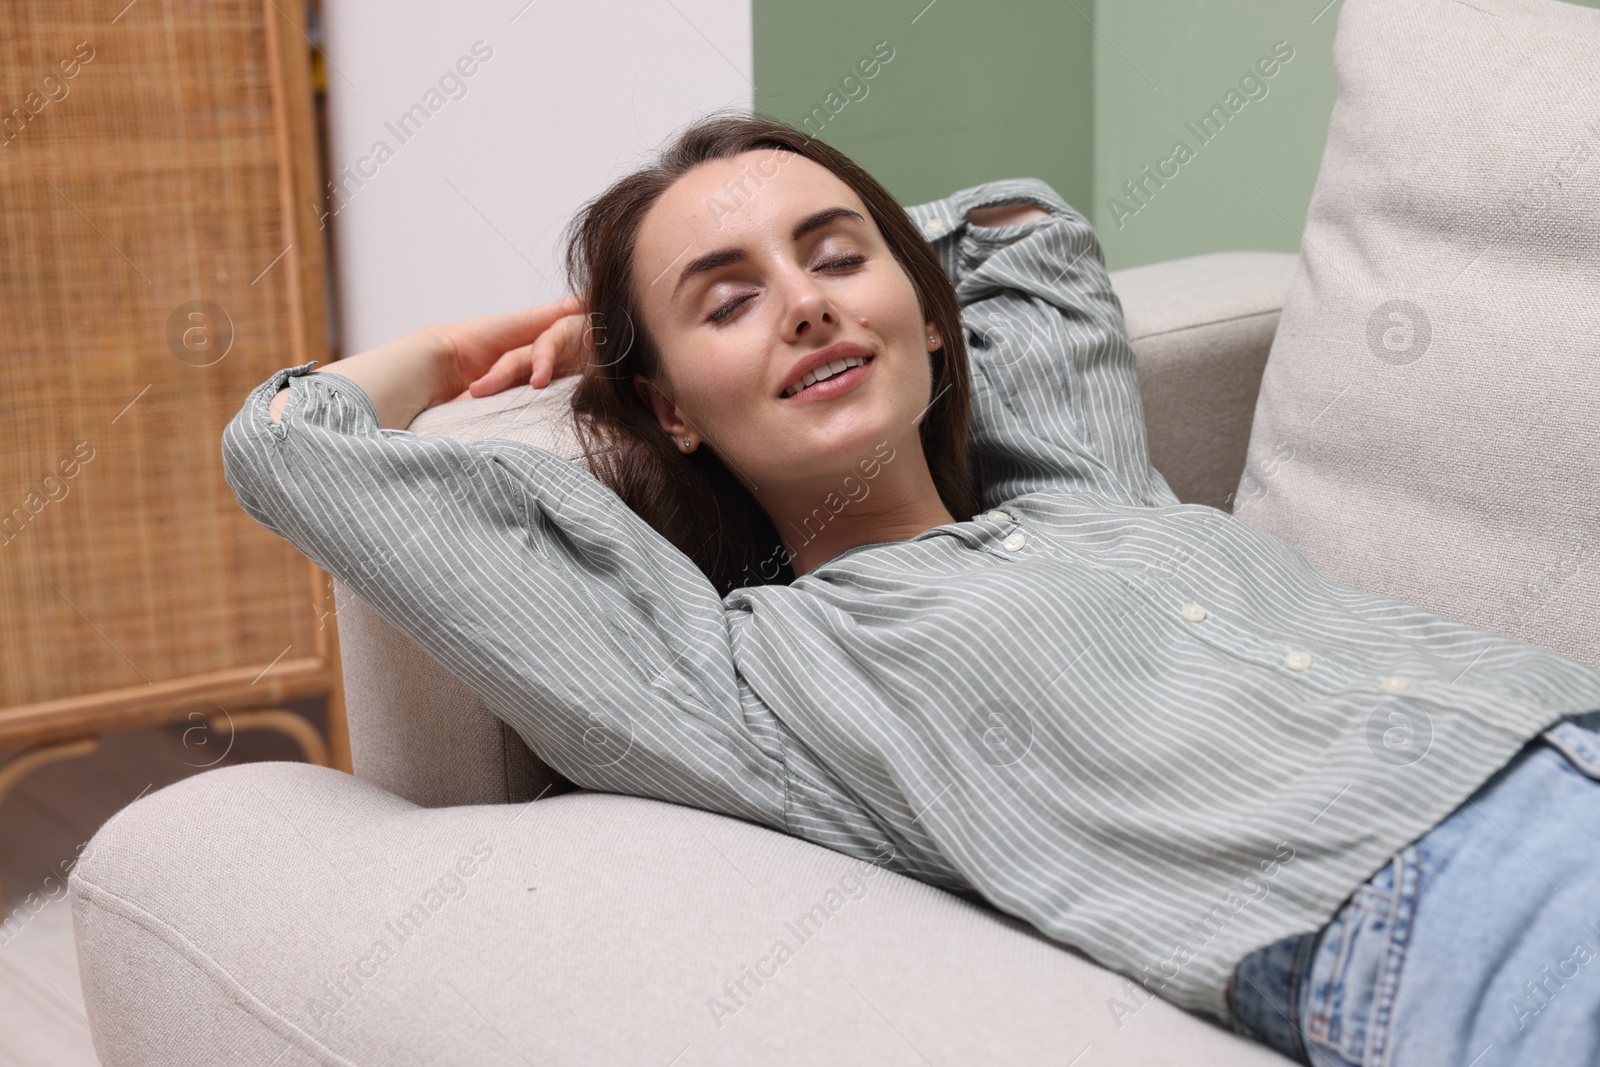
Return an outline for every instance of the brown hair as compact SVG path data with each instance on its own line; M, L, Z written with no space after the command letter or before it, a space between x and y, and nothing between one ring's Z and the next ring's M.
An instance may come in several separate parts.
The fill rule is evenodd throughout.
M972 516L981 505L969 451L970 379L958 300L948 274L909 216L884 187L844 154L780 122L753 115L718 113L692 123L660 150L651 164L621 179L583 207L567 229L567 268L572 291L586 295L592 353L571 399L576 428L591 472L648 523L695 562L724 597L736 587L794 580L790 557L764 509L708 445L686 454L676 449L632 380L636 373L653 383L659 381L659 354L644 326L632 282L637 233L648 210L681 175L703 163L766 147L791 152L827 168L859 196L917 294L923 320L934 322L944 343L933 352L931 405L919 425L920 440L934 484L946 509L960 520Z

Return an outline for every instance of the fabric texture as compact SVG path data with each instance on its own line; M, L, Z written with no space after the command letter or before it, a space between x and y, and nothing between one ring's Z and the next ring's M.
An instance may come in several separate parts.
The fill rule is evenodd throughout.
M1254 1033L1294 1060L1322 1067L1455 1067L1470 1063L1531 1067L1600 1063L1600 980L1600 852L1573 844L1594 841L1600 829L1600 711L1564 723L1542 743L1532 743L1477 791L1469 801L1361 887L1322 932L1285 940L1247 957L1236 974L1230 996L1243 1032Z
M1278 1053L1150 997L1016 920L898 874L752 824L658 801L604 794L570 794L529 804L419 808L352 776L303 763L271 762L217 768L149 793L103 825L69 878L87 1011L103 1067L335 1067L513 1067L915 1065L1099 1064L1131 1067L1286 1067Z
M1453 809L1533 736L1568 714L1600 706L1600 671L1325 578L1281 542L1209 506L1179 503L1148 460L1131 350L1092 226L1045 184L1021 180L989 183L910 210L957 284L974 365L974 441L988 511L898 541L854 546L787 586L744 587L720 599L702 572L590 475L562 457L510 440L463 442L379 427L370 398L351 380L304 365L282 369L255 389L222 436L225 473L243 508L332 573L463 680L552 767L578 786L680 802L769 826L992 904L1180 1005L1224 1017L1227 977L1251 949L1324 925L1355 887ZM967 225L968 209L1023 200L1047 208L1048 217L1000 230ZM266 410L284 382L292 390L280 424Z
M1600 10L1552 0L1347 0L1339 12L1333 57L1339 92L1304 231L1301 265L1289 292L1264 376L1234 511L1247 523L1284 540L1327 576L1360 589L1376 589L1432 611L1600 667L1600 418L1600 254Z
M483 705L475 693L427 652L372 609L339 578L334 580L353 770L360 777L424 807L518 801L562 793L569 787L532 753L519 735ZM438 405L420 412L408 429L422 437L449 436L461 441L509 437L575 461L583 455L571 419L570 400L578 378L555 379L544 391L514 390Z

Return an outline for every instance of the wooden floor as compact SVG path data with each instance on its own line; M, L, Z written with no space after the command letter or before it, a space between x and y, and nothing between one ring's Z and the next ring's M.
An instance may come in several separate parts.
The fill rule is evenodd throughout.
M98 1062L83 1012L69 903L64 897L46 904L0 950L0 1064L27 1067L50 1064L62 1067L94 1067Z
M0 884L5 892L6 924L0 927L0 1067L95 1067L99 1064L85 1018L71 918L62 872L100 825L137 797L212 767L264 760L301 760L300 750L289 739L268 731L240 732L224 757L196 747L193 733L185 745L184 724L167 728L104 735L97 752L82 759L46 765L17 786L0 806ZM321 700L285 704L321 727L324 721ZM0 764L14 754L0 749Z

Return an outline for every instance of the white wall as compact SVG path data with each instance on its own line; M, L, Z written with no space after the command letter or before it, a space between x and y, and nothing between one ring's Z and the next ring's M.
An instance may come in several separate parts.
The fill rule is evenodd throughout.
M576 208L634 165L669 133L702 112L729 105L750 107L752 92L751 0L459 0L451 4L398 0L324 0L331 163L335 175L350 175L330 220L338 245L342 350L350 355L423 326L551 300L565 293L560 268L560 234ZM475 73L440 91L440 79L464 56L473 70L473 45L481 40ZM414 103L435 108L417 131L391 129Z

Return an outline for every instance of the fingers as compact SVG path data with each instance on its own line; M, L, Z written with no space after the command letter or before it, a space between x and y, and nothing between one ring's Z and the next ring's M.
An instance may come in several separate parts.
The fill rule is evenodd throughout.
M568 315L544 331L531 346L529 361L526 371L526 379L531 387L544 388L556 377L569 372L563 364L562 353L566 341Z
M565 315L540 331L532 341L504 352L485 373L469 385L468 392L475 397L491 395L524 381L535 389L547 387L555 378L580 373L586 356L584 341L588 319L585 313L579 312Z
M581 311L583 304L581 296L571 295L549 304L480 316L454 324L449 328L483 349L502 352L533 342L553 324L563 318Z
M520 381L527 380L532 362L533 345L529 344L514 349L501 356L488 371L469 385L469 391L473 397L481 397L500 392Z
M544 384L555 377L580 373L584 364L585 354L583 341L587 324L587 316L581 313L567 316L553 325L540 339L543 345L535 344L535 355L540 358L545 373Z

